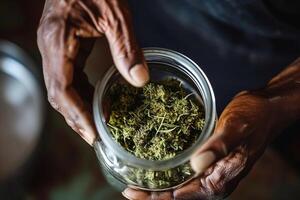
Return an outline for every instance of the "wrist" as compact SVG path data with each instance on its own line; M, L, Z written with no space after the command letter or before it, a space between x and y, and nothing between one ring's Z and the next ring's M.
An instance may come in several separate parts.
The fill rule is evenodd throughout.
M278 117L278 123L282 123L282 124L287 126L293 123L298 120L299 120L300 116L300 83L298 87L288 87L277 89L271 88L270 90L269 88L265 89L266 97L272 108L275 112L275 113Z
M272 128L271 139L272 139L282 132L287 127L300 119L300 83L299 86L291 85L278 88L271 88L267 87L263 89L249 92L250 93L258 96L262 98L266 101L266 104L269 108L269 113L271 124Z
M254 129L262 127L263 134L260 136L262 140L264 140L266 144L272 141L274 137L275 137L286 127L285 122L281 119L286 117L281 116L282 108L277 106L277 102L275 103L267 94L262 88L261 90L243 91L236 95L234 99L238 101L241 106L246 108L246 112L245 115L248 116L248 121L255 121L252 124Z
M281 118L282 123L289 124L293 123L300 119L300 56L297 60L292 63L284 70L276 76L271 80L263 91L263 92L275 109L278 109L279 113L278 113Z

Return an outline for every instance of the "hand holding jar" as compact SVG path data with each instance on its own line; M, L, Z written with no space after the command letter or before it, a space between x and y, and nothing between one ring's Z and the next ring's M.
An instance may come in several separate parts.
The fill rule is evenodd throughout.
M263 153L266 147L284 128L300 119L300 59L298 59L270 81L266 88L255 91L244 91L235 96L225 109L220 117L214 134L194 155L191 160L191 164L193 168L200 176L184 186L173 191L160 193L149 193L130 189L126 189L123 194L128 198L133 200L138 199L165 200L180 199L184 200L201 199L222 199L230 194L237 186L241 179L247 175L257 160Z
M85 62L93 46L95 39L104 36L107 38L115 65L126 80L135 86L143 86L149 79L147 66L145 64L143 55L136 42L132 28L129 11L125 0L99 0L95 1L69 0L64 1L56 0L47 0L44 9L38 30L38 45L42 56L43 64L44 77L48 94L48 100L53 107L64 116L67 123L75 131L87 142L92 145L96 137L96 132L89 108L93 94L93 88L88 82L87 78L83 71ZM86 100L89 104L84 103Z
M84 104L85 100L91 104L93 89L88 83L87 78L83 72L84 63L92 48L95 38L105 36L108 40L115 65L123 77L134 86L143 86L149 79L148 69L142 53L137 44L133 32L128 9L125 1L121 0L72 0L65 1L55 0L47 0L38 31L38 44L42 55L44 75L49 101L53 107L65 117L67 123L91 145L95 140L97 132L88 105ZM163 199L206 199L221 198L231 193L243 177L247 174L273 137L289 124L300 118L300 64L298 60L277 76L270 81L266 88L255 91L248 91L238 94L224 110L217 124L214 135L196 151L191 159L191 164L198 177L174 191L160 192L146 192L139 190L127 189L122 193L131 200L148 199L158 200Z

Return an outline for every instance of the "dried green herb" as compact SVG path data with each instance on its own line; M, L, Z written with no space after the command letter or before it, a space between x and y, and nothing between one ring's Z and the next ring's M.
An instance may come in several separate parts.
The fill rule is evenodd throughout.
M187 93L180 82L175 79L169 79L158 82L152 82L141 88L136 88L127 84L123 84L117 83L112 86L109 92L109 95L112 101L110 117L107 124L115 140L129 152L140 158L151 160L164 160L172 158L192 145L200 135L204 125L204 113L202 105L193 97L193 93ZM183 182L185 178L191 175L191 169L187 164L177 169L157 172L146 171L142 169L137 169L134 171L135 181L145 184L152 188L157 187L169 186L170 184Z

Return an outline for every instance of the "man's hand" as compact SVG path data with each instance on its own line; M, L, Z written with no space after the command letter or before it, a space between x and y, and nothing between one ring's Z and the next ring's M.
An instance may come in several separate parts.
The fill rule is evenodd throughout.
M44 77L48 94L48 100L53 107L63 115L69 126L91 145L96 137L96 131L89 108L84 102L91 102L93 92L93 88L89 84L86 76L83 72L85 61L92 49L95 38L105 36L108 40L114 63L119 71L128 82L137 87L143 86L149 80L148 70L142 53L136 42L133 32L129 11L125 0L46 0L45 6L38 30L38 45L42 56Z
M182 187L174 191L159 193L151 193L130 189L126 189L123 193L124 196L132 200L192 200L221 199L229 195L236 187L242 178L250 171L256 160L260 157L271 140L287 126L300 118L300 59L288 67L281 73L270 81L265 89L252 92L242 92L235 97L225 109L221 115L214 134L193 156L191 160L192 167L200 176Z
M261 97L247 93L236 96L233 100L226 108L222 114L219 121L214 134L199 150L192 158L191 163L194 170L201 176L185 186L174 191L173 194L169 193L169 198L160 198L159 195L163 195L167 196L167 193L161 194L152 194L152 199L174 199L184 199L188 200L193 199L216 199L224 197L234 189L242 177L247 173L254 163L264 150L268 142L270 133L274 131L274 121L273 108L269 105L267 100ZM127 189L123 194L133 200L151 199L151 196L147 196L147 193Z

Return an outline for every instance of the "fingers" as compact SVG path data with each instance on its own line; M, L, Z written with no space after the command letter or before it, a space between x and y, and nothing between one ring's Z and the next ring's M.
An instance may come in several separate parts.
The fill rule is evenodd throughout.
M126 189L122 192L123 196L130 200L150 200L151 196L152 195L148 192L147 192L140 190L136 190L129 188Z
M127 4L125 0L104 0L100 1L85 1L85 3L79 1L78 4L81 10L83 10L86 15L90 17L93 24L97 32L89 26L89 23L77 23L81 21L87 22L83 20L82 13L78 14L74 14L73 18L77 19L73 23L80 28L80 32L76 32L83 37L94 35L97 36L104 33L109 43L110 48L114 63L123 77L130 83L135 86L140 87L144 85L149 79L148 68L144 59L143 54L136 41L133 31L132 23Z
M230 134L235 130L223 129L221 133L216 132L214 136L213 136L192 156L191 161L191 165L193 169L196 173L198 175L203 173L207 168L220 159L226 156L230 150L234 148L235 144L236 146L240 140L240 138L238 137L232 137L233 133L231 136Z
M175 199L185 200L204 199L203 196L204 196L202 191L201 188L200 178L197 178L186 185L174 191L174 195Z
M210 138L203 146L202 148L201 148L192 156L191 161L191 165L193 169L196 173L198 175L202 174L206 169L218 160L227 155L227 152L232 148L232 144L225 136L229 133L223 132L218 134L217 133Z
M191 165L192 169L196 172L196 176L200 175L201 174L211 165L217 160L217 158L214 151L209 150L208 151L202 152L197 154L192 157L191 161Z
M68 28L62 18L59 17L55 18L51 18L45 19L39 28L38 33L38 45L42 55L44 75L48 95L48 99L51 105L64 116L65 119L69 126L75 131L86 141L91 145L95 139L96 135L95 127L90 113L84 103L81 96L77 92L73 86L74 82L73 80L76 75L74 72L74 64L79 48L79 42L75 36L75 32L70 28Z
M213 136L206 141L204 145L192 156L191 161L191 165L194 171L198 174L202 174L207 168L220 159L224 157L233 149L242 142L245 137L248 127L237 114L231 114L231 109L229 105L224 111L218 123Z
M239 182L250 170L252 165L248 161L248 154L245 146L239 146L224 158L217 162L212 166L201 176L184 186L174 191L174 195L175 199L189 200L192 199L222 199L231 193L235 189Z
M134 34L131 20L127 6L121 5L117 6L114 4L124 4L124 1L110 1L106 3L113 8L107 10L106 15L107 26L105 29L105 34L108 40L114 62L119 71L126 80L133 85L139 88L149 81L149 75L148 68L144 59L143 54L136 41Z
M51 105L58 111L63 115L68 125L82 137L88 144L92 145L96 137L96 132L95 127L93 123L92 117L86 106L83 102L81 98L73 87L69 87L68 89L60 89L54 86L50 86L48 94L48 99ZM53 90L57 90L54 93Z
M123 196L130 200L173 200L172 192L166 191L168 192L152 192L152 193L139 190L135 190L130 188L128 188L124 190L122 194L123 194Z

